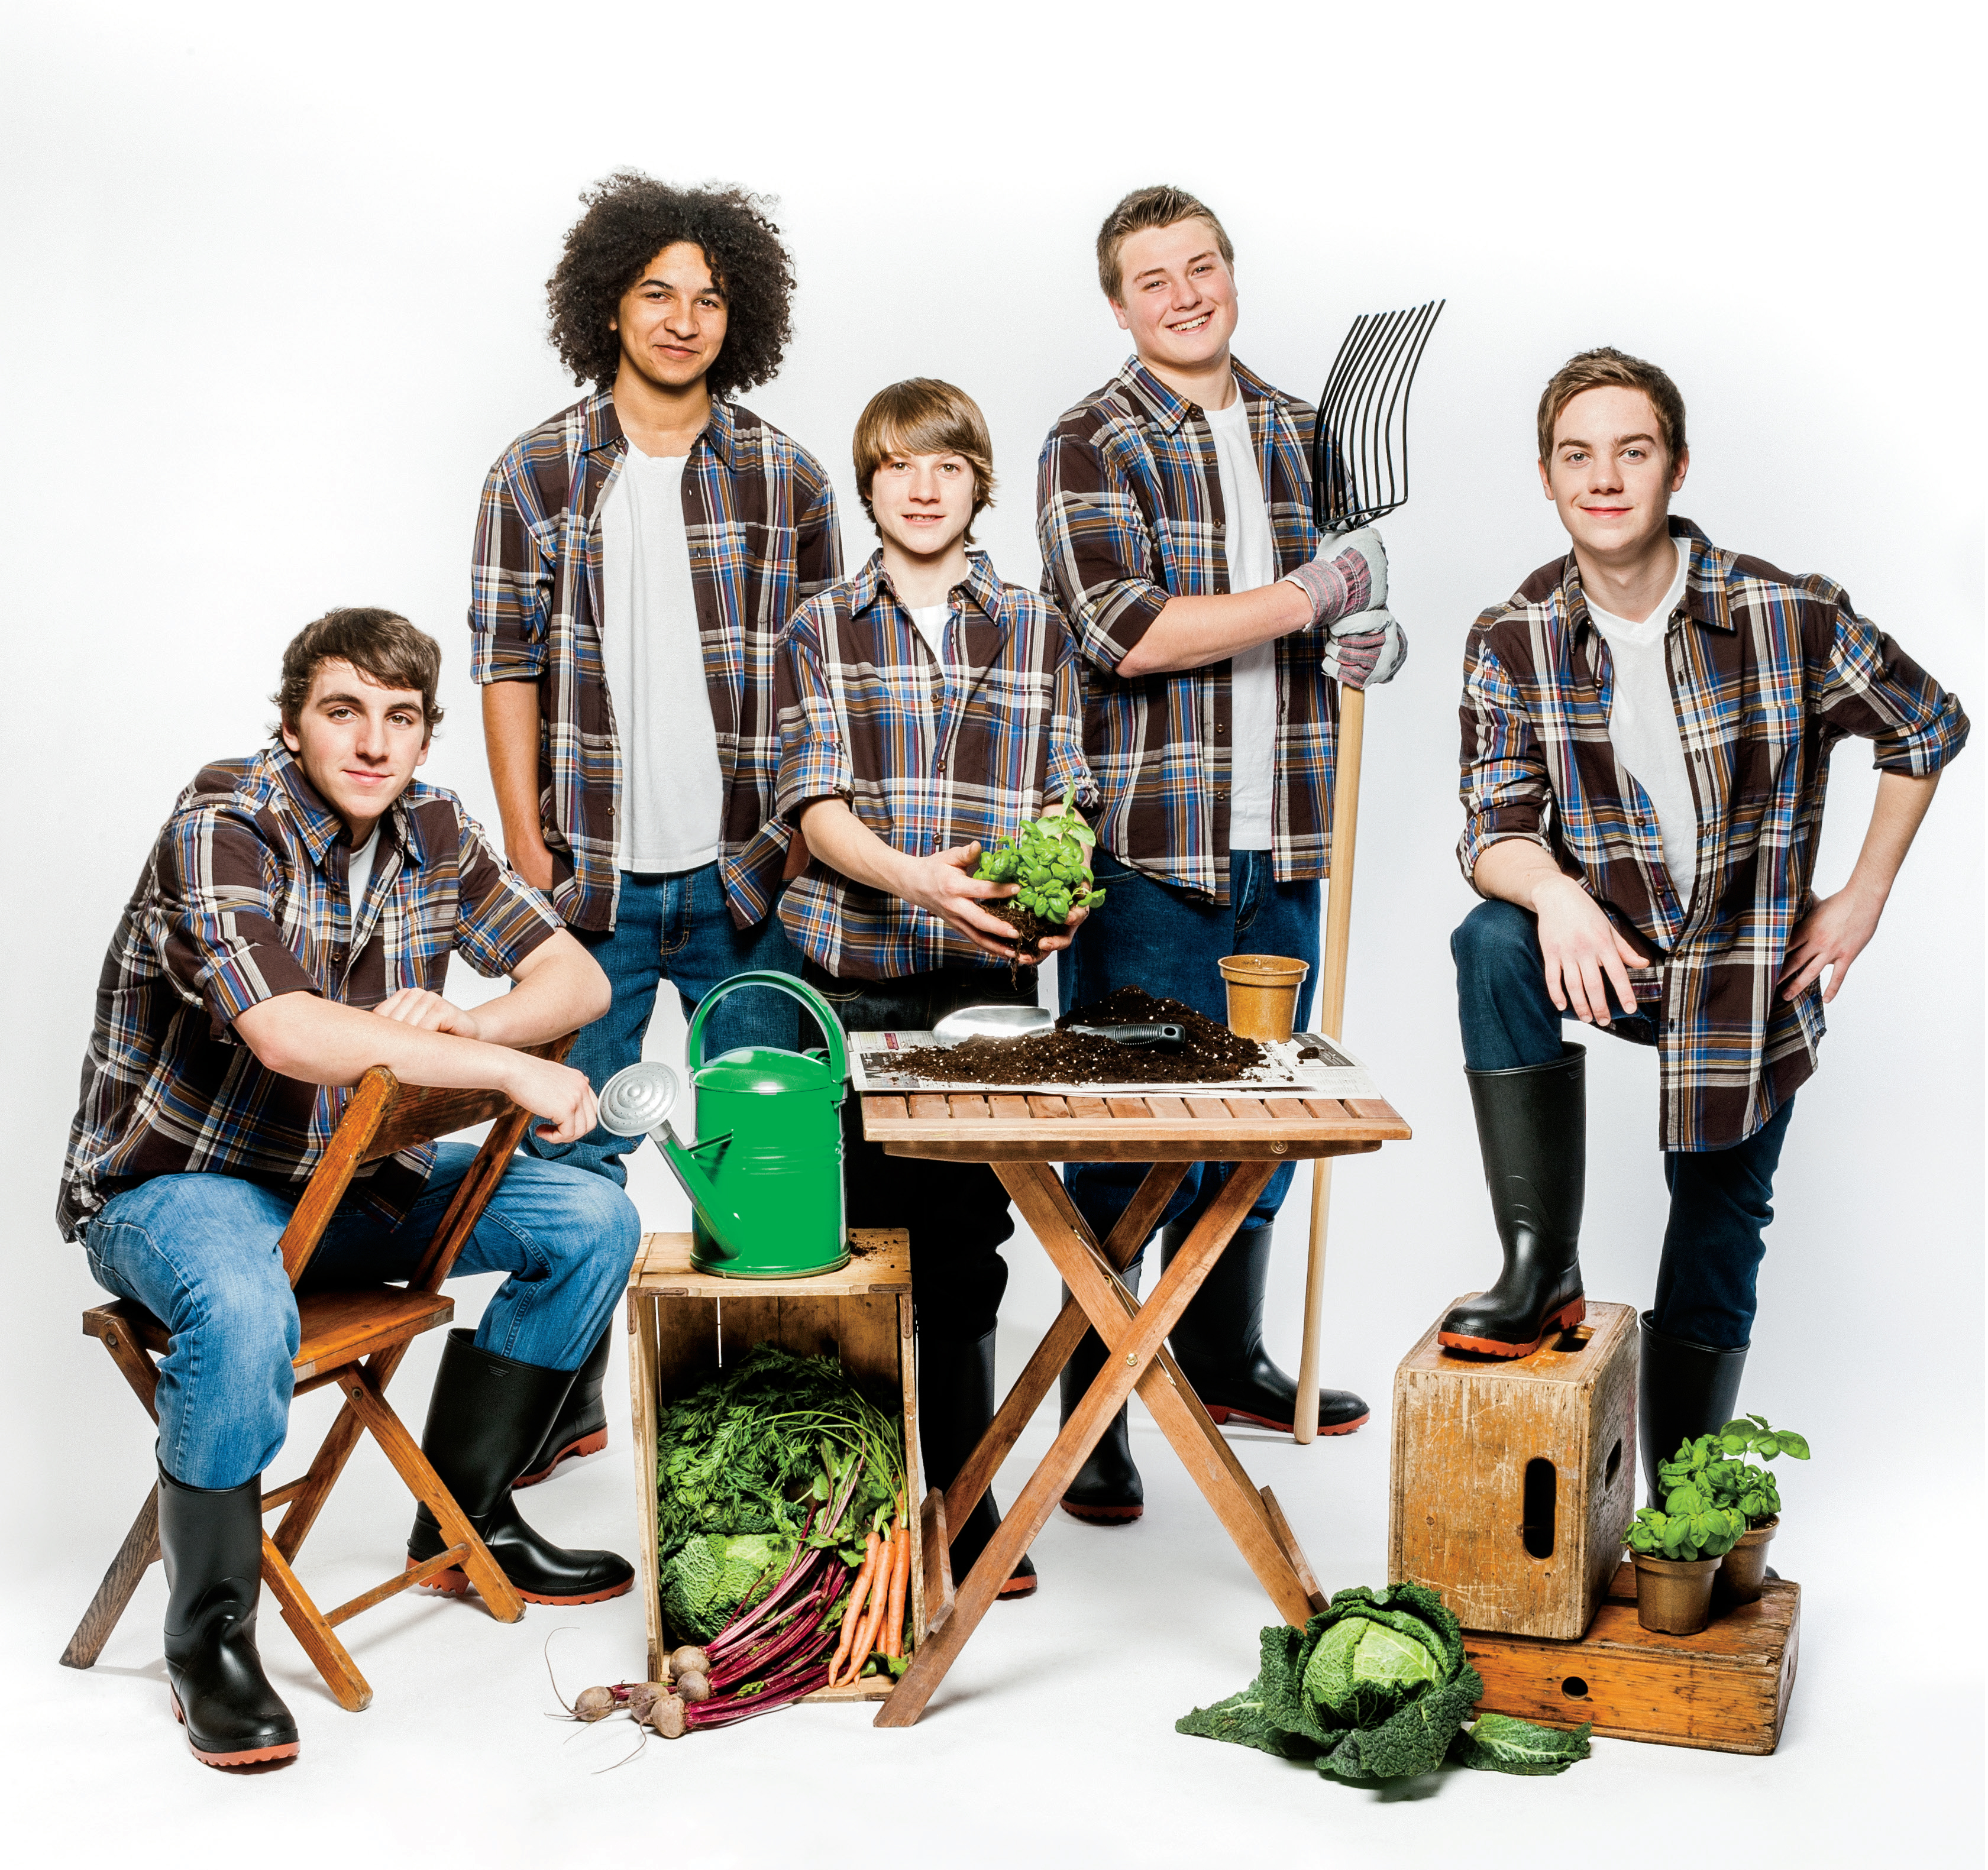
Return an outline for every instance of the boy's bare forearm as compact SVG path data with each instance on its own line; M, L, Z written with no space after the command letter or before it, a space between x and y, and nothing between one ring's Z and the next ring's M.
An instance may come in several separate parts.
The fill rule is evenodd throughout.
M481 1037L493 1044L515 1047L536 1046L575 1031L607 1013L612 992L606 976L591 954L567 931L561 930L547 938L518 965L512 990L478 1006L475 1015Z
M837 797L815 800L803 809L799 826L811 854L848 878L899 897L906 895L903 856L860 821L845 800Z
M532 848L543 842L539 799L539 686L535 681L509 681L489 684L482 689L482 709L488 760L507 852L515 858L519 850Z
M1550 854L1540 845L1525 837L1506 837L1490 845L1479 858L1472 874L1472 883L1482 894L1510 902L1537 915L1537 892L1542 884L1568 880Z
M1294 584L1279 581L1249 592L1221 595L1172 597L1117 667L1117 674L1129 678L1205 667L1307 626L1311 621L1310 603Z
M249 1009L237 1018L234 1028L263 1065L279 1075L306 1083L348 1087L375 1065L384 1065L405 1083L445 1088L508 1089L517 1053L506 1047L404 1024L354 1007L299 992L282 994Z
M1887 898L1929 809L1940 779L1939 771L1922 776L1887 771L1881 773L1869 823L1848 887L1881 903Z

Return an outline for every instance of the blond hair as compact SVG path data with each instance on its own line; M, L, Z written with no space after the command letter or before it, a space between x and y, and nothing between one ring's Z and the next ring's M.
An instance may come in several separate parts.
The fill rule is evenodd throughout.
M1584 391L1597 387L1613 386L1640 390L1648 397L1657 420L1659 438L1674 466L1686 450L1685 403L1673 380L1661 368L1611 347L1601 347L1579 353L1561 367L1544 388L1537 410L1537 438L1540 462L1550 466L1553 458L1554 432L1559 417L1569 402Z
M956 455L968 461L976 481L972 519L992 502L996 486L989 431L982 411L967 393L941 380L918 377L892 384L874 395L859 416L852 444L857 490L866 513L876 522L870 492L874 476L886 460L900 455ZM963 543L973 543L970 519Z
M1158 184L1134 191L1122 198L1106 217L1097 237L1097 255L1100 285L1108 299L1119 304L1123 283L1121 253L1124 240L1135 232L1170 226L1190 218L1201 218L1211 227L1222 261L1232 268L1235 252L1229 236L1215 214L1192 194L1170 185Z

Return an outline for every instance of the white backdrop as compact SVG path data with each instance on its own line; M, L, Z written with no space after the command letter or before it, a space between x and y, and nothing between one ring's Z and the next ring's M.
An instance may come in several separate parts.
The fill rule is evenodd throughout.
M1418 1132L1337 1177L1326 1375L1376 1405L1374 1424L1344 1446L1265 1448L1330 1588L1383 1575L1385 1403L1394 1364L1432 1316L1488 1277L1494 1255L1454 1026L1446 935L1472 900L1456 874L1456 671L1474 614L1564 548L1532 468L1532 414L1543 380L1571 352L1598 342L1654 357L1680 382L1695 462L1681 510L1719 543L1844 580L1859 604L1978 711L1983 704L1978 194L1963 124L1976 109L1944 7L1888 8L1880 32L1865 8L1686 5L1599 19L1580 8L346 5L308 22L299 9L178 5L17 11L10 25L3 161L11 909L1 933L8 1065L0 1195L13 1255L5 1441L8 1565L32 1595L10 1664L16 1764L32 1743L52 1822L103 1770L113 1723L120 1770L240 1812L222 1781L184 1770L154 1703L157 1597L145 1594L93 1677L49 1665L143 1489L142 1425L104 1358L75 1333L91 1285L49 1216L103 942L174 791L204 760L256 742L286 638L334 604L403 608L444 642L449 719L426 776L492 816L463 626L466 560L482 475L516 434L580 395L543 343L543 286L583 185L617 166L779 196L800 282L795 340L779 378L749 399L835 470L852 560L868 551L849 479L847 436L877 387L913 373L950 378L982 402L992 424L1002 495L982 532L998 569L1031 581L1033 459L1060 411L1116 367L1124 351L1096 289L1090 242L1125 188L1163 178L1202 194L1238 247L1239 353L1255 370L1308 395L1354 313L1449 296L1415 395L1412 503L1385 526L1412 661L1371 708L1347 1034ZM1944 1565L1980 1534L1982 755L1954 769L1876 940L1833 1010L1822 1067L1790 1135L1746 1401L1807 1431L1777 1558L1810 1583L1811 1621L1797 1723L1775 1771L1815 1828L1809 1861L1850 1861L1888 1801L1867 1754L1848 1774L1853 1657L1882 1653L1861 1611L1872 1563L1930 1536ZM1260 1604L1219 1544L1196 1550L1227 1597L1198 1672L1150 1634L1178 1628L1165 1515L1121 1536L1046 1533L1040 1614L1096 1676L1068 1709L1132 1706L1137 1759L1251 1801L1270 1838L1363 1814L1347 1849L1439 1848L1446 1821L1277 1778L1270 1763L1182 1754L1166 1722L1247 1678ZM1589 1220L1584 1243L1594 1296L1647 1303L1664 1214L1651 1054L1592 1043ZM1510 1815L1535 1788L1445 1787L1445 1811L1530 1827L1526 1814L1604 1787L1627 1798L1687 1784L1733 1814L1771 1768L1618 1746ZM995 1770L1002 1737L1073 1831L1083 1794L1037 1701L948 1723L958 1770ZM384 1736L423 1744L421 1709L347 1723L276 1632L309 1739L376 1775ZM1973 1642L1890 1667L1892 1709L1936 1705L1958 1760L1977 1730ZM627 1543L624 1453L548 1490L543 1516L570 1536ZM1146 1678L1107 1643L1077 1585L1101 1554L1151 1554L1126 1641L1150 1649ZM1846 877L1873 791L1861 743L1842 749L1818 885ZM1055 1283L1026 1239L1014 1246L1004 1363L1048 1320ZM1132 1829L1098 1833L1166 1862L1197 1821L1156 1793ZM1304 1182L1273 1287L1273 1348L1294 1359ZM455 1645L468 1626L407 1610L406 1639L435 1631L465 1709L490 1686ZM1140 1449L1173 1525L1205 1520L1143 1422ZM255 1809L292 1818L333 1789L302 1770L258 1784ZM676 1225L681 1206L654 1165L634 1186L650 1226ZM515 1692L543 1760L535 1635ZM1949 1861L1975 1819L1930 1827L1918 1861ZM998 1707L1004 1658L990 1634L971 1652ZM98 1730L93 1771L43 1730ZM872 1742L851 1716L844 1757L859 1774ZM354 1563L392 1550L353 1520ZM714 1831L713 1862L760 1860Z

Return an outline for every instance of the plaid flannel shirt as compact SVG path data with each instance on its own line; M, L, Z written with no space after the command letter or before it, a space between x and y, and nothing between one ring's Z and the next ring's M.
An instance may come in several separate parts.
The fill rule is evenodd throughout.
M1540 568L1509 602L1483 613L1469 634L1462 703L1461 791L1468 820L1458 853L1466 878L1492 843L1517 837L1539 844L1588 891L1651 965L1633 974L1640 1008L1655 1023L1660 1057L1662 1147L1684 1151L1726 1148L1749 1138L1813 1072L1824 1025L1819 986L1784 1001L1777 989L1792 928L1807 908L1832 746L1849 734L1872 739L1878 769L1922 776L1941 769L1964 746L1969 725L1963 709L1825 577L1790 576L1760 560L1717 550L1690 522L1673 518L1671 531L1692 541L1686 597L1668 621L1669 679L1698 810L1697 878L1690 903L1679 902L1663 861L1655 812L1608 739L1613 666L1607 644L1589 618L1574 556Z
M858 573L804 604L789 624L780 658L779 810L790 823L815 800L844 798L864 824L898 850L920 856L1008 834L1074 786L1080 806L1096 802L1079 736L1080 692L1075 648L1057 609L1035 593L1000 580L982 553L972 553L969 575L953 591L945 626L943 666L934 658L884 575L880 551ZM892 979L948 965L989 965L985 954L929 911L847 878L816 858L787 889L779 905L782 921L800 949L837 978Z
M1226 660L1199 668L1125 679L1114 671L1172 597L1228 593L1224 513L1215 442L1202 411L1173 392L1134 357L1107 386L1066 413L1046 440L1038 466L1037 521L1045 591L1059 604L1083 653L1087 757L1103 797L1100 842L1121 863L1221 903L1228 899L1231 730L1230 664ZM1317 879L1327 874L1337 709L1337 685L1324 672L1328 632L1305 629L1275 640L1278 706L1272 857L1277 880ZM1237 363L1233 374L1247 411L1282 578L1314 555L1320 537L1312 519L1310 447L1317 416L1311 405L1270 387Z
M489 472L481 500L475 547L470 622L475 681L536 681L541 702L541 826L554 857L553 901L570 925L597 932L613 928L618 893L617 824L622 775L619 740L602 664L602 534L597 518L628 447L609 392L602 390L518 438ZM682 475L685 513L706 681L726 800L719 831L721 873L732 919L742 929L763 920L778 891L790 833L773 817L778 742L772 689L775 644L795 607L840 574L840 544L832 489L822 468L792 440L742 407L715 400Z
M347 894L350 837L286 751L279 748L208 766L182 794L158 839L106 952L58 1204L57 1220L68 1239L119 1189L163 1175L207 1171L237 1175L297 1196L343 1116L350 1090L304 1083L269 1071L232 1030L241 1013L281 994L302 991L358 1007L374 1007L404 986L441 992L451 951L486 976L509 973L561 924L548 904L509 868L451 792L414 783L381 818L369 889L356 915ZM427 1145L361 1170L353 1188L382 1218L397 1220L421 1191L434 1158Z

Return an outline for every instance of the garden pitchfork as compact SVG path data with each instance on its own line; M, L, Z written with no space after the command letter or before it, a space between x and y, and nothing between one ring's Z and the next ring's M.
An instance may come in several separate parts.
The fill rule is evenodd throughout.
M1437 300L1412 309L1357 316L1342 343L1320 398L1313 446L1313 518L1322 532L1336 535L1370 523L1401 506L1408 497L1406 430L1409 394L1427 340L1446 301ZM1336 1042L1342 1034L1364 730L1364 692L1342 688L1332 807L1328 894L1317 1030ZM1320 1337L1332 1159L1314 1162L1303 1331L1293 1434L1298 1442L1310 1443L1317 1436Z

